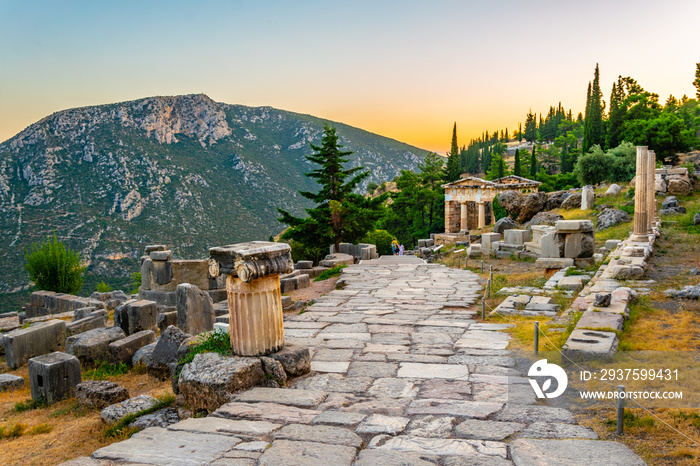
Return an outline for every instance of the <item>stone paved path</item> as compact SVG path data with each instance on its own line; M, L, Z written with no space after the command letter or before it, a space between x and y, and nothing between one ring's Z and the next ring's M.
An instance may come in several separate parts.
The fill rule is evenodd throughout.
M481 288L474 273L429 264L408 256L385 258L345 269L341 280L346 286L320 298L302 314L285 319L286 341L312 348L312 373L284 389L256 388L241 394L206 418L185 420L166 428L148 428L126 441L100 449L81 464L133 463L146 464L285 465L530 465L534 464L573 465L636 465L645 463L622 444L599 440L593 430L576 425L570 411L538 404L528 381L513 369L514 362L505 349L509 338L501 325L480 323L474 319Z

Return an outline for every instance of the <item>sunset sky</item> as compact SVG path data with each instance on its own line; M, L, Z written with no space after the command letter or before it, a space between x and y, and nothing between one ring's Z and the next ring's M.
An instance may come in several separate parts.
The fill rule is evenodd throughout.
M488 130L515 129L529 109L541 114L559 102L576 113L584 110L586 87L597 61L601 70L601 85L607 101L612 83L620 75L634 77L645 89L658 93L663 104L669 94L695 96L694 79L695 64L700 61L700 0L568 1L453 0L419 1L176 1L67 1L0 0L0 142L9 138L37 120L62 109L130 100L149 96L204 93L217 101L255 106L264 105L339 121L443 154L449 147L453 121L457 123L460 145Z

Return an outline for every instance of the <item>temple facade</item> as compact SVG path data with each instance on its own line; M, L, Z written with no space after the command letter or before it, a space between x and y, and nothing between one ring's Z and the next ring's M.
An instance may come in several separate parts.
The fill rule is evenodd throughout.
M492 205L493 199L499 194L508 190L515 190L525 194L537 192L540 182L513 175L490 181L475 177L468 176L442 186L445 190L445 233L455 233L482 228L489 224L495 223Z

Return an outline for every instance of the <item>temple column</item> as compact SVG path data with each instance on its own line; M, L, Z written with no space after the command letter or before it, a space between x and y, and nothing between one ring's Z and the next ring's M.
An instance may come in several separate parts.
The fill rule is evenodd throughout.
M656 206L655 189L655 152L649 149L648 154L647 193L647 200L648 204L647 215L647 225L648 223L647 233L652 234L653 232L652 227L654 222Z
M637 146L636 170L635 185L635 196L634 227L633 234L631 237L632 241L647 241L647 211L648 207L647 198L647 187L648 179L647 175L648 169L648 150L646 146Z
M467 202L462 202L460 205L460 230L463 231L468 230L468 219L467 206Z
M490 204L491 221L491 225L495 225L496 220L495 219L495 215L493 205L493 199Z
M479 202L478 205L478 228L480 229L484 228L485 224L485 203L483 202Z

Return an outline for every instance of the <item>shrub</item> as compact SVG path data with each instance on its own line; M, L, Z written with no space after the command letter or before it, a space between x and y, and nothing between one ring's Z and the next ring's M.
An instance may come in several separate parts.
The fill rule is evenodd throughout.
M103 380L108 377L113 376L123 375L129 372L129 366L123 363L114 364L106 361L100 361L94 369L86 370L83 374L83 378L91 380Z
M190 347L188 354L182 359L178 363L182 365L190 363L196 355L202 353L213 352L225 355L230 355L232 352L230 338L228 333L221 331L215 331L199 337L197 344Z
M319 276L314 279L315 282L320 281L326 280L330 278L340 274L343 268L344 268L348 266L344 264L329 269L322 272Z
M362 242L376 245L378 255L392 255L391 244L393 237L388 231L384 230L375 230L371 232L368 232L364 238L360 241Z
M142 277L140 272L135 272L131 274L131 293L134 294L138 293L142 281Z
M100 281L96 286L96 290L101 293L105 293L111 291L111 287L103 281Z
M378 183L370 182L367 187L367 190L369 194L372 194L379 186L376 184Z
M501 206L498 200L498 196L494 197L494 198L492 202L492 206L495 219L497 221L503 218L508 216L508 212L505 208Z
M79 254L66 247L62 242L58 241L54 232L53 239L43 241L41 245L33 243L29 250L25 250L25 257L27 261L25 267L31 279L39 289L70 294L75 294L80 290L83 284L86 267L81 265Z

